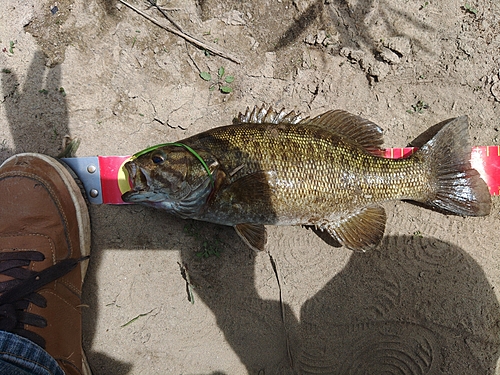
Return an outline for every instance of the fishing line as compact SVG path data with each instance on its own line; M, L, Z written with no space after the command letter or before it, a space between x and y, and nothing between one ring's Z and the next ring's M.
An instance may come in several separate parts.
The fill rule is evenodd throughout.
M133 155L131 159L135 159L145 154L155 150L160 147L171 146L183 147L187 150L199 160L203 166L210 178L213 186L214 184L214 179L212 174L208 166L201 156L194 150L189 146L183 143L177 142L173 143L168 143L152 146Z

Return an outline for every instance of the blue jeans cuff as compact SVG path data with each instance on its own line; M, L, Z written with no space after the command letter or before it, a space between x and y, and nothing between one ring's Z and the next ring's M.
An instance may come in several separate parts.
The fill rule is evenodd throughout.
M12 333L4 331L0 331L0 374L24 375L28 374L33 375L64 375L64 373L54 358L51 356L42 348L28 339Z

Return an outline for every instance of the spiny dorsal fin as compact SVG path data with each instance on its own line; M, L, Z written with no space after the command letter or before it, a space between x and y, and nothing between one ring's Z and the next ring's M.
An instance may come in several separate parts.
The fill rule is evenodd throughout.
M351 250L366 251L376 246L381 240L385 231L386 216L384 208L377 206L363 208L361 211L352 214L346 218L337 222L331 222L323 227L331 235L342 244Z
M308 124L318 126L351 139L363 147L368 151L380 156L380 152L383 141L382 135L383 133L382 129L374 123L358 116L342 110L332 110L313 118L300 121L301 124Z
M238 234L249 247L256 251L262 251L267 241L267 233L264 225L260 224L242 223L244 224L238 224L234 226L235 229Z
M238 123L259 124L263 123L276 124L284 123L291 124L296 124L303 120L301 116L293 111L287 113L284 108L278 112L274 110L271 105L267 110L266 105L262 105L260 109L255 105L252 111L247 107L244 114L240 113L233 121L233 123Z
M284 108L279 111L275 111L272 107L266 108L266 105L262 105L259 109L256 105L251 111L248 106L244 114L240 113L233 121L233 123L260 124L264 123L273 124L296 124L313 125L321 127L327 130L349 138L363 147L369 152L378 156L382 155L381 148L383 141L382 135L383 131L379 126L370 121L342 110L337 110L329 111L312 119L308 118L302 118L301 115L292 111L287 113Z

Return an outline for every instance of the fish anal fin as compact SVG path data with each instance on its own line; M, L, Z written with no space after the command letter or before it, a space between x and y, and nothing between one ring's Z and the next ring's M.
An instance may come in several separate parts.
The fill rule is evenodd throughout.
M386 214L384 208L377 206L371 206L362 209L343 218L338 222L331 222L323 226L328 232L328 233L339 241L343 245L352 250L359 251L367 251L378 245L382 238L385 230L386 218Z
M311 119L305 119L300 122L302 124L308 124L318 126L335 133L341 135L354 141L371 153L381 157L381 148L383 144L383 131L379 126L372 122L343 110L332 110Z
M267 241L267 234L265 226L261 224L243 223L234 226L235 230L245 243L251 248L256 251L263 251L265 245Z

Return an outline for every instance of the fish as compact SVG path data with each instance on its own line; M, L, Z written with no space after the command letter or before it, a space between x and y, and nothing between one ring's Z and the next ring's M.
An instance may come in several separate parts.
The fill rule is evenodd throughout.
M372 249L380 242L384 234L387 215L381 203L394 200L414 201L447 214L466 216L484 216L490 214L491 198L486 184L470 162L471 148L469 140L467 115L443 121L444 126L426 143L409 157L398 159L382 158L383 130L375 123L343 110L332 110L312 118L304 118L294 112L278 111L264 105L239 114L230 125L217 127L173 143L166 143L150 147L137 153L124 166L128 173L131 187L122 197L125 202L141 204L165 210L180 217L205 221L234 227L237 233L248 246L257 251L264 250L267 240L266 225L293 225L312 226L329 234L335 241L352 250L365 251Z

